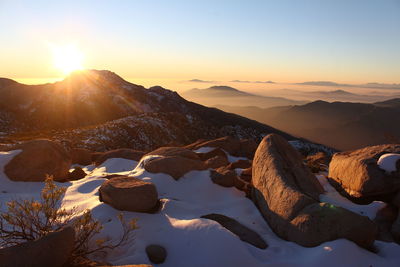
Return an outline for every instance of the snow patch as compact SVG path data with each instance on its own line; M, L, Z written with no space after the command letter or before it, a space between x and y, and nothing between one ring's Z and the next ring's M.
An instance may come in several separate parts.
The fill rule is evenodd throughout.
M378 211L386 206L385 202L378 201L374 201L367 205L359 205L352 202L338 193L330 184L326 178L327 173L316 175L318 180L323 187L326 193L320 195L320 201L329 203L334 205L340 207L347 209L353 212L367 217L372 220L375 218Z
M380 168L389 174L397 170L396 165L397 161L400 160L400 154L392 153L386 153L388 154L384 154L379 158L377 163L379 167Z

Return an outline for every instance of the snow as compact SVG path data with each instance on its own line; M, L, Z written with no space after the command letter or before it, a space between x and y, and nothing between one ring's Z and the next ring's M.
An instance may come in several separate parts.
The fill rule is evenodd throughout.
M390 173L396 171L396 163L399 159L400 161L400 154L392 153L386 153L388 154L384 154L379 158L377 163L380 168L388 173Z
M352 202L338 193L329 183L326 178L327 173L323 173L325 174L320 174L316 176L320 183L324 187L325 193L320 195L320 201L329 203L338 206L342 207L359 214L368 217L372 220L376 217L376 213L387 205L383 202L379 201L374 201L367 205L359 205Z
M109 159L100 166L90 165L83 168L90 174L81 180L56 184L68 187L62 205L66 208L91 209L94 217L103 223L104 228L97 238L105 237L118 238L122 232L117 217L120 212L106 204L99 202L98 189L105 180L102 176L106 173L115 173L133 176L146 181L151 181L156 185L162 205L161 211L154 214L123 212L125 219L137 218L139 227L132 242L110 252L105 260L115 265L128 264L150 264L145 252L145 247L150 244L159 244L165 247L168 253L165 263L155 266L219 266L261 266L302 266L328 266L398 266L400 261L400 246L394 243L374 241L379 253L375 254L359 247L350 241L343 239L323 243L319 246L311 248L302 247L294 243L283 240L276 236L262 217L252 201L245 197L244 193L234 188L224 188L211 182L208 171L191 171L177 181L165 174L153 174L144 170L142 162L120 159ZM0 199L1 203L17 198L37 198L44 183L15 182L8 180L3 171L4 165L20 151L0 152ZM246 243L214 221L199 217L210 213L219 213L233 218L255 231L268 243L269 247L263 250ZM320 176L320 181L325 184L326 196L345 204L352 208L356 208L338 197Z

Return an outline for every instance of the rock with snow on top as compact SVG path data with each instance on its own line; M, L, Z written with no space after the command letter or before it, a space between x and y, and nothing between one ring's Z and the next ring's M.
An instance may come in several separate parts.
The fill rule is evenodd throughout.
M400 172L398 171L388 173L380 167L378 161L381 159L380 163L383 168L388 167L392 170L395 157L391 156L380 158L385 154L396 154L400 153L400 144L389 144L387 145L380 145L367 147L352 151L347 151L334 154L329 166L329 180L334 187L344 195L349 197L358 202L369 202L373 200L380 199L390 202L390 200L400 189Z

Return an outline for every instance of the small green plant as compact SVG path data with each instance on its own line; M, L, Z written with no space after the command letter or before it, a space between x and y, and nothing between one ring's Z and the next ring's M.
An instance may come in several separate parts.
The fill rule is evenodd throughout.
M47 177L39 202L33 199L29 200L13 200L7 203L7 211L0 213L0 247L9 247L23 242L36 240L46 235L51 232L59 230L67 225L72 225L75 230L75 245L68 263L73 266L75 262L77 262L91 254L96 253L107 253L107 250L116 248L127 242L132 237L133 231L137 228L136 219L126 222L121 213L118 218L123 228L123 233L120 239L114 243L109 239L104 239L94 240L94 236L99 233L103 227L101 223L93 218L90 211L87 210L82 213L75 208L68 210L60 207L60 202L67 188L59 187L53 182L52 177Z

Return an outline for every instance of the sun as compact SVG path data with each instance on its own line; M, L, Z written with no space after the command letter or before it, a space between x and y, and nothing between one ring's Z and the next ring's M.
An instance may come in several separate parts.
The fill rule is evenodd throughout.
M54 66L65 75L67 75L74 71L83 69L83 54L75 45L69 44L68 45L56 46L52 46L53 54Z

